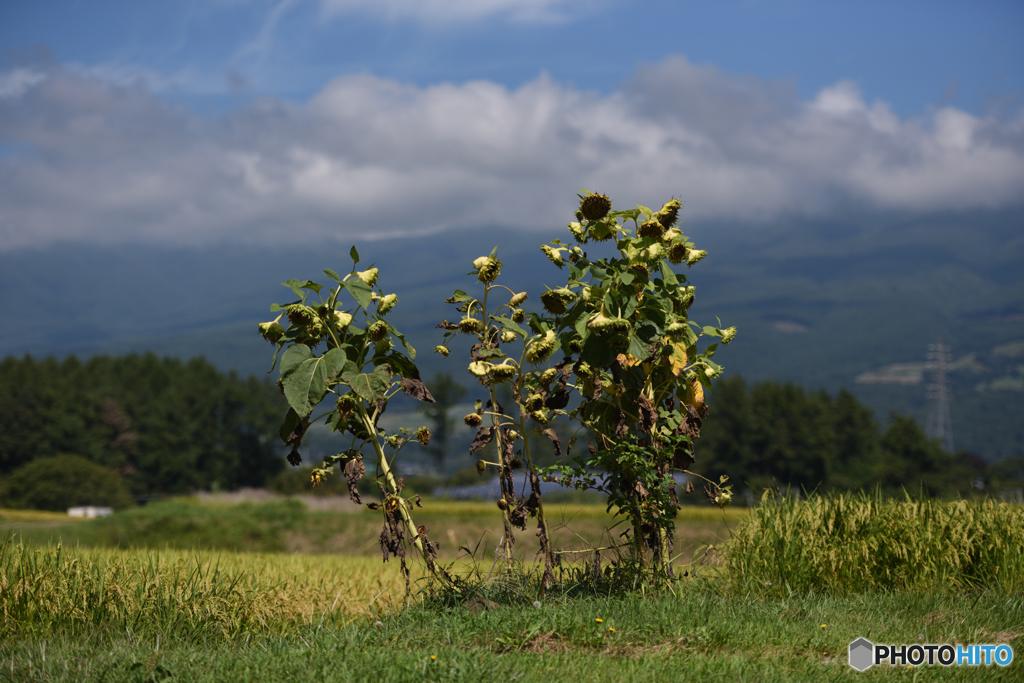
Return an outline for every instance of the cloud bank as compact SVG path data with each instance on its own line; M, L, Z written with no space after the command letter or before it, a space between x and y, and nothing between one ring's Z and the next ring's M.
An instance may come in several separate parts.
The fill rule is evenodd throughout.
M947 106L913 119L899 118L882 102L866 103L853 83L840 82L801 102L794 86L738 77L676 57L642 69L610 96L574 90L542 76L514 90L486 81L417 87L368 75L337 77L305 104L265 98L218 117L201 117L161 99L142 86L119 87L59 66L19 69L0 74L0 250L63 241L193 244L226 241L280 243L296 240L343 241L477 226L558 229L571 217L577 187L608 193L619 207L682 196L687 220L767 221L797 215L825 217L853 206L913 212L1002 208L1024 203L1024 114L1008 121L977 117Z

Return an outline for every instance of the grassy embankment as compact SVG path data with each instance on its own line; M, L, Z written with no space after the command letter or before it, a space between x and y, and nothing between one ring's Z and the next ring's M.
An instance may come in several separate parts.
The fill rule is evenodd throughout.
M1006 669L922 667L911 671L881 667L859 675L846 665L846 644L860 636L885 643L1008 643L1024 653L1024 511L1017 507L976 503L907 505L848 499L762 506L720 562L722 574L681 581L672 592L649 596L597 596L601 584L543 596L540 608L531 605L537 594L519 583L520 592L481 587L483 598L503 596L502 604L472 603L485 609L422 598L399 610L403 586L394 562L382 566L378 558L213 552L49 548L6 543L0 561L3 615L0 678L15 680L386 680L390 681L565 680L817 680L896 678L919 680L1021 680L1020 660ZM260 506L219 509L221 516L244 510L249 518ZM101 524L89 521L72 527L81 532Z

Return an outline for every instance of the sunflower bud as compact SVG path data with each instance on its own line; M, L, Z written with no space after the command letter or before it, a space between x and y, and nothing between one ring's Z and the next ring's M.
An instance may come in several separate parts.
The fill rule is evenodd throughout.
M436 345L434 351L438 353L444 357L447 357L450 353L449 349L442 345Z
M662 240L667 243L670 243L682 236L681 231L677 228L671 228L666 230L662 236Z
M356 399L350 394L345 394L338 398L336 402L336 408L343 419L348 417L356 409L357 405Z
M392 293L382 297L378 303L377 309L378 315L386 315L394 306L398 301L397 295Z
M378 355L382 355L387 353L393 346L392 341L389 337L385 337L375 343L375 353Z
M507 510L509 506L507 501L503 498L502 498L497 501L497 505L499 509L503 511Z
M584 220L584 216L582 211L578 209L574 212L574 216L576 217L577 221L582 221Z
M414 436L421 446L427 446L430 440L431 436L429 428L423 426L418 428Z
M490 376L498 383L504 382L510 380L515 376L516 372L515 366L506 363L503 363L490 366Z
M568 229L577 242L582 243L586 241L586 234L580 222L570 222L568 225Z
M555 368L548 368L541 374L539 380L541 384L546 385L550 384L551 381L553 381L560 371Z
M526 349L525 356L525 360L532 364L537 364L546 360L554 350L556 345L556 336L554 331L550 330L545 333L544 337L535 341Z
M582 343L576 338L570 340L568 344L568 348L571 353L580 353L583 347Z
M512 311L511 317L514 322L518 323L522 323L525 319L525 312L522 308L517 308Z
M277 343L285 333L285 328L276 321L261 323L258 325L259 331L263 338L273 343Z
M695 301L695 286L680 287L679 289L683 296L683 304L684 308L689 309Z
M558 248L554 248L548 245L541 245L541 248L545 255L551 260L553 264L560 268L565 264L565 258L561 256L561 252L567 250Z
M527 411L531 412L539 410L544 407L544 398L540 394L532 393L525 399L523 404Z
M678 264L687 259L688 249L685 244L680 242L672 245L668 251L668 259L674 264Z
M727 491L722 491L716 495L714 500L715 504L720 507L724 507L731 503L732 498L732 494Z
M707 253L705 250L690 250L687 256L687 266L693 266L705 257Z
M659 261L667 255L667 251L663 245L659 243L654 243L639 252L640 258L645 261Z
M510 330L502 330L500 337L501 341L505 343L510 343L516 339L516 334Z
M468 369L474 376L481 377L486 376L491 367L491 364L485 361L474 361L469 364Z
M724 333L721 338L721 342L723 345L728 344L735 338L737 331L736 327L730 327L723 331Z
M524 301L528 298L527 292L521 292L514 295L509 301L509 305L513 308L517 307Z
M470 317L462 318L458 324L460 330L465 333L474 333L479 332L482 328L482 323L477 319Z
M678 214L682 204L678 199L672 199L663 206L653 217L666 229L672 227L678 219Z
M684 333L688 327L687 323L683 321L677 320L667 325L665 329L666 333L674 337L678 337Z
M336 311L334 315L336 323L339 328L343 328L348 326L352 322L353 316L347 312L341 311Z
M531 418L535 421L542 425L546 425L550 420L549 416L546 410L537 410L530 413Z
M519 437L519 433L515 430L511 429L509 429L507 433L509 440L513 441Z
M474 260L473 265L478 272L478 280L488 284L494 281L499 274L501 269L501 261L491 256L483 256Z
M388 335L388 326L382 321L378 321L369 326L368 331L370 338L373 342L379 342Z
M638 237L647 238L659 238L663 235L665 228L658 220L649 220L639 225L637 232Z
M610 199L605 195L595 193L583 198L580 205L580 211L588 221L596 221L605 217L611 209L612 203Z
M608 316L602 311L592 316L586 324L587 328L599 333L606 332L615 332L628 330L629 326L628 320L621 318Z
M540 297L542 304L547 311L553 314L558 315L565 313L567 309L567 304L575 300L576 296L568 287L563 287L558 289L545 291Z
M366 284L371 287L374 286L378 279L379 271L377 268L372 268L365 271L355 272L356 276Z
M487 469L487 462L481 459L476 462L476 468L479 473L484 473Z
M479 427L482 423L482 417L476 413L469 413L463 418L466 425L472 428Z

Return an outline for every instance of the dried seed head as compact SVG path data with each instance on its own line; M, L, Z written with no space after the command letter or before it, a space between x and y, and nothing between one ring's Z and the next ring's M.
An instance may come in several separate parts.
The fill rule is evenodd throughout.
M288 311L287 315L290 322L295 325L307 325L313 321L317 313L311 308L302 304L293 304L287 307Z
M480 377L486 376L492 365L486 361L480 361L475 361L470 363L468 367L469 371L475 376Z
M494 365L490 366L490 376L498 383L504 382L510 380L515 376L516 372L515 366L505 363Z
M679 200L673 199L666 203L653 217L659 221L664 228L671 228L676 222L678 218L678 214L682 204Z
M530 413L531 418L535 421L542 425L546 425L550 420L549 416L546 410L538 410Z
M398 302L398 298L396 294L388 294L380 299L377 308L378 315L386 315L394 306Z
M510 307L515 308L528 298L527 292L521 292L516 294L510 298L509 303Z
M462 318L458 324L460 330L465 333L474 333L478 332L483 328L482 324L478 319L470 317Z
M473 265L478 272L478 280L487 284L493 282L499 274L501 269L501 260L490 256L483 256L474 260Z
M276 321L261 323L258 325L259 331L263 338L273 343L277 343L285 333L285 328Z
M614 238L616 233L614 228L606 221L599 221L593 223L588 226L588 236L596 241L604 241Z
M547 385L551 383L560 372L557 368L548 368L541 374L539 380L542 385Z
M377 321L368 327L368 332L371 340L374 342L379 342L388 335L388 329L387 324L382 321Z
M567 309L567 305L575 300L576 296L568 287L563 287L558 289L545 291L540 297L542 304L547 311L553 314L558 315L565 313Z
M482 423L482 417L476 413L469 413L463 418L466 425L472 428L479 427Z
M497 501L497 505L499 509L503 511L507 510L509 506L507 501L503 498L502 498Z
M684 261L687 257L688 249L685 244L680 242L672 245L668 251L668 259L674 264L678 264Z
M569 341L568 346L569 350L573 353L581 353L583 346L578 338L574 338Z
M522 323L525 319L525 312L522 308L517 308L512 311L511 317L514 322L518 323Z
M357 272L354 274L367 285L371 287L375 285L378 279L379 271L377 268L372 268L365 271Z
M510 330L502 330L500 337L502 342L506 343L510 343L516 339L516 334Z
M580 209L584 217L589 221L596 221L605 217L611 209L613 203L606 195L594 193L589 195L581 200Z
M431 437L430 429L424 426L423 426L418 428L415 434L415 437L419 444L424 447L428 445Z
M658 220L648 220L640 225L637 230L637 235L642 238L659 238L663 235L665 228Z
M532 364L537 364L547 360L554 350L556 345L556 336L554 330L548 330L542 338L535 341L526 349L525 356L525 360Z
M532 393L524 400L524 406L529 413L540 409L544 407L544 398L540 394Z
M517 458L513 458L509 465L512 471L518 470L522 468L522 461Z
M633 263L630 267L638 274L645 279L649 279L650 274L649 270L645 264L641 263Z

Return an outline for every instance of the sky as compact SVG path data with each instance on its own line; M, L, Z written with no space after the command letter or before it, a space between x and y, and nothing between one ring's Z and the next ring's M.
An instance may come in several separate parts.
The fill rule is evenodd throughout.
M605 192L621 207L682 197L687 219L755 224L794 216L828 218L857 209L908 214L1017 208L1024 202L1024 7L1019 1L723 0L718 2L583 0L89 0L0 3L0 251L65 242L200 245L216 242L290 243L299 240L367 239L481 226L514 230L556 227L571 219L577 187Z

